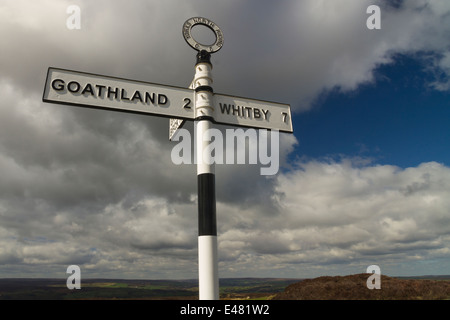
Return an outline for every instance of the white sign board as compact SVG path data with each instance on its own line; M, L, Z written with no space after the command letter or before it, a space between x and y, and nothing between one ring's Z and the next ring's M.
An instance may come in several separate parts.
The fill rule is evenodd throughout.
M292 133L293 131L290 108L289 104L284 104L251 99L220 94L214 94L214 103L215 113L214 118L216 123L256 128L269 129Z
M43 95L43 101L53 103L73 105L77 106L112 110L126 112L185 119L194 119L194 91L190 89L156 84L145 82L112 77L55 68L49 68Z
M194 107L194 90L190 89L106 76L55 68L49 68L45 85L43 97L44 102L73 105L77 106L167 117L178 119L194 120L195 116ZM276 130L293 133L290 105L219 94L214 94L214 122L221 124ZM181 123L173 122L172 134Z

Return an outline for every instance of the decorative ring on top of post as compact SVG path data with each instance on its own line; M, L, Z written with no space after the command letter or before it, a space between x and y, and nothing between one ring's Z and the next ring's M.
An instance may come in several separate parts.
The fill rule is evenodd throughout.
M194 49L198 51L205 51L209 53L213 53L218 51L222 48L223 44L223 34L219 27L215 23L208 19L200 17L194 17L187 20L184 24L182 30L184 38L189 45ZM216 37L215 42L211 45L205 45L198 42L193 38L192 33L192 28L197 25L203 25L207 27L213 31Z

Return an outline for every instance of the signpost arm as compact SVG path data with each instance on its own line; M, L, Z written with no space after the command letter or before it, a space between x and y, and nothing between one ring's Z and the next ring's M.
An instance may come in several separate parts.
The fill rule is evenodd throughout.
M219 300L219 294L218 261L217 246L216 202L215 195L215 167L211 160L211 154L205 151L210 142L209 128L211 129L214 118L212 79L211 71L212 67L210 60L210 53L201 50L197 54L197 62L195 68L194 88L195 92L195 121L197 156L198 201L198 215L199 233L198 237L199 275L199 300Z

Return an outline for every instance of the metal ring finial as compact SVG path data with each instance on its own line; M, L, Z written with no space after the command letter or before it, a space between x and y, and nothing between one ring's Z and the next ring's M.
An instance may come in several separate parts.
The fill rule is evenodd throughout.
M200 17L194 17L187 20L183 25L182 32L184 38L189 45L194 49L198 51L205 51L210 53L214 53L218 51L222 48L223 44L223 34L219 27L215 23L208 19ZM216 37L215 42L211 45L205 45L198 42L193 38L192 33L192 28L197 25L203 25L207 27L213 31Z

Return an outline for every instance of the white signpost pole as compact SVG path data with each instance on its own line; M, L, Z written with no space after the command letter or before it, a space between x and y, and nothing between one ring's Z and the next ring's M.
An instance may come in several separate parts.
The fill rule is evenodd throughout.
M220 29L210 20L203 18L191 18L183 24L183 35L188 44L193 48L198 51L193 86L195 93L194 103L195 109L196 150L197 158L198 200L198 248L199 280L199 300L219 300L219 287L217 241L216 207L215 186L215 167L207 148L211 140L208 134L214 120L214 96L212 86L212 74L211 53L218 51L223 46L223 35ZM191 33L192 27L199 24L208 27L215 33L216 40L212 46L205 46L195 41Z
M212 79L211 72L212 66L210 62L210 54L204 51L197 53L197 63L195 67L195 118L197 165L198 193L198 233L199 293L199 300L219 300L218 258L217 253L217 236L216 213L215 184L215 166L212 162L210 153L205 152L210 140L208 133L212 126L213 120L213 104Z

